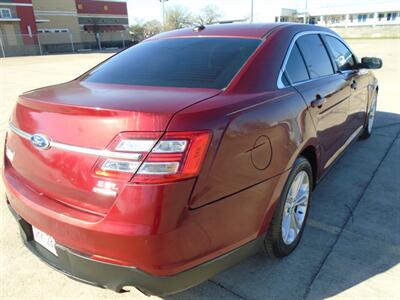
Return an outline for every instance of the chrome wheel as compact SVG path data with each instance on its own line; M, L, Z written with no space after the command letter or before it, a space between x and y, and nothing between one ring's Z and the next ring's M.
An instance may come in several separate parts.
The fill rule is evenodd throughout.
M372 101L370 109L368 116L368 133L371 134L372 132L373 125L375 117L376 112L377 100L377 96L375 95L372 100Z
M310 186L310 181L308 173L305 171L300 171L296 176L291 185L287 194L284 207L281 228L283 242L287 245L289 245L293 243L297 237L303 225L308 207L309 202Z

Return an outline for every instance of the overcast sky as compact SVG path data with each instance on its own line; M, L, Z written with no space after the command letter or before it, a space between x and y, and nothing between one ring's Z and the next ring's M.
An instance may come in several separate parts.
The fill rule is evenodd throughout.
M250 7L251 0L169 0L165 4L166 8L177 5L185 7L194 14L199 11L203 7L210 4L215 5L222 12L224 20L242 19L250 16ZM254 0L254 7L255 21L271 21L273 16L277 15L281 7L288 8L293 8L300 11L304 11L306 0ZM146 21L154 19L162 20L162 14L161 3L157 0L127 0L130 23L134 23L136 19ZM348 7L353 9L358 7L362 8L369 4L380 4L383 6L386 4L398 4L400 11L400 0L307 0L308 9L322 8L327 9L337 7Z

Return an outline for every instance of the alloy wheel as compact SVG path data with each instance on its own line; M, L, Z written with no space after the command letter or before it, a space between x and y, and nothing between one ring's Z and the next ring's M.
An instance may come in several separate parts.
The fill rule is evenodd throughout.
M373 125L376 113L377 98L376 95L375 95L372 100L371 106L370 109L368 116L368 133L371 134L372 132Z
M292 183L287 194L285 202L281 226L282 238L285 244L288 245L292 244L296 239L303 225L308 207L309 202L310 186L310 181L309 176L307 172L303 170L298 173Z

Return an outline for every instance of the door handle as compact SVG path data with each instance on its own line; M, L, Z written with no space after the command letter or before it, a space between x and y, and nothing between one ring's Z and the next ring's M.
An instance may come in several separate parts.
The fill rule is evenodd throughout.
M357 83L354 79L353 82L351 84L351 88L355 90L357 89Z
M323 104L327 101L325 97L321 97L318 93L316 96L316 99L311 102L311 107L316 107L321 108Z

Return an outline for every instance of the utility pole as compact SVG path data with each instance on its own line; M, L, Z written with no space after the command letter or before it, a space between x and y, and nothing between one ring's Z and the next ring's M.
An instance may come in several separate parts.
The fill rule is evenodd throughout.
M170 1L168 0L160 0L158 1L162 3L162 8L163 22L163 26L165 29L165 2Z
M252 23L254 19L254 0L251 0L251 9L250 22Z
M308 23L307 22L307 16L308 4L308 0L305 0L305 4L304 19L304 24Z

